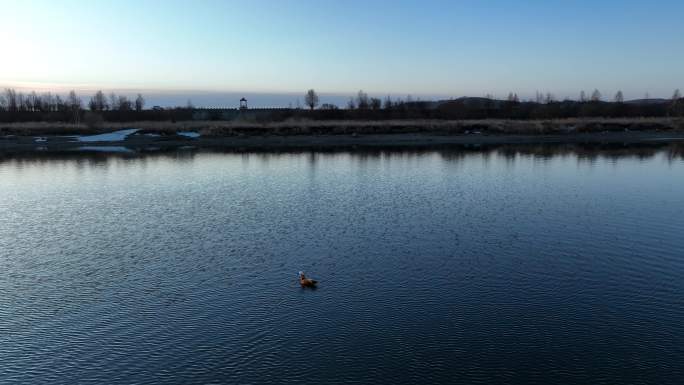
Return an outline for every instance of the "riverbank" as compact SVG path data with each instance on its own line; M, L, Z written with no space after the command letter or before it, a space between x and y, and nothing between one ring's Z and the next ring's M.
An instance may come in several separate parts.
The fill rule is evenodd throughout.
M494 134L479 132L448 135L437 133L361 134L317 135L277 135L197 136L187 132L166 135L146 133L140 130L127 130L126 135L101 135L85 137L56 135L32 136L0 136L0 153L9 154L39 152L143 152L166 151L177 149L252 150L364 148L423 148L459 145L545 144L571 144L575 143L620 144L684 142L684 130L664 131L657 130L639 131L610 131L590 133L540 134Z

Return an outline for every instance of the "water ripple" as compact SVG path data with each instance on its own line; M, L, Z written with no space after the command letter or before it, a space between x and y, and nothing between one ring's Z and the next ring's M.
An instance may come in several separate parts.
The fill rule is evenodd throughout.
M682 229L684 225L684 161L663 165L661 156L643 160L603 158L579 166L581 153L540 158L521 154L513 161L498 152L463 153L198 154L191 157L103 158L88 164L81 157L58 162L0 162L0 384L200 383L274 384L312 382L331 384L366 383L503 383L680 384L684 376L684 266ZM295 276L300 269L322 280L319 290L301 290Z

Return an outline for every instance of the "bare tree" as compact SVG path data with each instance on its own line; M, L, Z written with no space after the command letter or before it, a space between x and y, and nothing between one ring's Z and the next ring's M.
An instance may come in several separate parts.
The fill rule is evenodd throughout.
M0 111L6 111L7 109L7 101L4 95L0 95Z
M68 109L65 102L63 100L60 95L56 95L55 98L55 111L59 111L60 112L65 111Z
M72 115L74 123L78 125L80 121L80 114L82 106L82 100L79 98L74 90L71 90L68 95L67 102L67 106L69 110Z
M41 100L42 104L41 106L41 110L45 112L50 112L55 110L54 105L54 99L51 93L49 92L48 92L43 94Z
M20 91L17 95L17 100L18 106L20 111L27 111L28 109L26 104L26 100L25 95L21 92Z
M43 96L36 93L37 92L32 92L30 96L31 98L32 107L33 111L40 112L46 111L43 108L44 103L43 102Z
M119 100L115 94L113 92L109 94L109 101L110 99L109 105L111 110L119 110Z
M314 89L310 89L306 92L305 97L305 103L312 111L317 106L319 102L319 98Z
M391 99L390 95L387 95L386 99L385 97L383 108L386 110L392 109L393 105L394 105Z
M52 93L48 92L43 98L43 99L47 105L47 110L53 112L58 111L59 109L59 100L57 99L57 95L52 96Z
M360 109L368 109L370 104L368 95L364 92L360 90L357 95L356 103L359 110Z
M128 111L132 110L132 103L126 96L120 95L118 98L118 106L120 111Z
M670 110L670 111L675 114L673 115L680 116L684 115L684 103L682 103L682 101L681 94L679 89L678 89L673 92L672 100Z
M393 108L398 109L403 109L405 105L404 99L403 101L402 98L398 98L394 100L393 101Z
M620 89L616 94L614 98L614 101L617 103L623 103L624 101L623 93Z
M347 109L352 110L356 109L356 106L354 98L350 98L347 104Z
M586 94L584 90L583 89L580 93L580 97L579 101L581 102L585 102L587 101Z
M382 103L381 99L377 98L371 98L369 104L371 109L374 110L380 110L382 105Z
M43 112L47 112L48 110L46 107L44 100L45 95L43 94L38 94L40 95L36 95L35 104L35 109L38 111Z
M554 103L555 99L554 95L549 92L548 91L545 97L545 100L544 100L546 104Z
M145 100L141 94L137 94L137 96L135 102L135 110L138 112L142 111L144 107L145 103Z
M22 99L24 107L23 108L24 111L33 111L33 103L32 94L30 93L24 96L23 94L23 99Z
M97 91L93 97L91 99L89 103L89 106L92 111L103 111L107 109L107 103L106 98L102 91Z
M535 94L535 99L536 103L541 104L543 101L543 94L541 93L537 90Z
M28 112L29 111L38 111L40 99L35 91L32 91L31 93L27 95L26 102Z
M601 95L600 91L597 89L595 89L592 93L591 97L591 101L594 102L598 102L600 101L602 96Z
M72 110L79 109L82 107L82 100L79 98L74 90L71 90L68 95L67 103Z
M8 111L12 112L16 112L18 110L17 95L15 90L13 89L9 89L9 88L5 90L5 93L7 101L7 107Z

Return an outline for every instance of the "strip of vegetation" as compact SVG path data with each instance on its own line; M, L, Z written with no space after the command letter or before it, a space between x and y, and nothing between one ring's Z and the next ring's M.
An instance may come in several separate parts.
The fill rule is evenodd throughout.
M504 100L490 98L463 98L439 101L392 100L372 98L361 90L344 109L328 104L319 105L319 97L313 89L306 92L304 100L308 108L282 108L258 109L236 108L211 109L195 108L190 103L183 107L146 109L144 96L138 94L135 100L113 94L107 96L101 91L96 92L85 105L80 97L72 90L65 98L52 93L38 94L34 92L26 95L7 88L0 96L0 125L4 133L20 133L24 131L39 131L44 134L60 134L94 132L112 128L136 126L162 132L191 129L202 129L209 135L230 135L251 132L266 132L276 134L374 132L402 132L425 131L456 133L471 130L485 130L496 132L542 133L572 131L589 131L623 129L675 129L682 128L678 118L684 117L684 100L677 89L671 99L651 99L625 101L619 91L611 102L603 101L600 92L596 89L588 99L582 91L579 100L558 101L551 95L537 95L535 100L521 102L513 92Z
M566 134L611 131L684 130L684 118L572 118L548 120L501 120L497 119L475 120L438 120L434 119L416 120L412 119L394 120L325 120L291 119L279 122L219 121L180 121L172 122L158 121L106 122L97 128L91 128L86 124L35 122L0 123L0 135L34 136L49 135L73 135L92 134L133 127L141 129L143 133L152 133L164 135L173 135L179 132L190 131L198 132L206 137L266 135L355 135L417 133L425 133L447 135L469 134L536 135Z

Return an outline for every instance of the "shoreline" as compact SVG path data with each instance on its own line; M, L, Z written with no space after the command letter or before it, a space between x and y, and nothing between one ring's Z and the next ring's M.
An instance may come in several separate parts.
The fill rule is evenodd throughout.
M196 149L225 150L271 150L304 149L318 150L369 148L394 148L398 149L517 144L610 144L616 145L669 143L684 142L684 131L659 131L612 131L589 133L543 134L499 134L483 133L461 134L423 133L310 135L273 135L190 137L179 135L131 135L121 140L96 141L78 142L74 137L57 135L29 136L8 136L0 137L0 154L18 154L68 152L127 152L131 153Z

